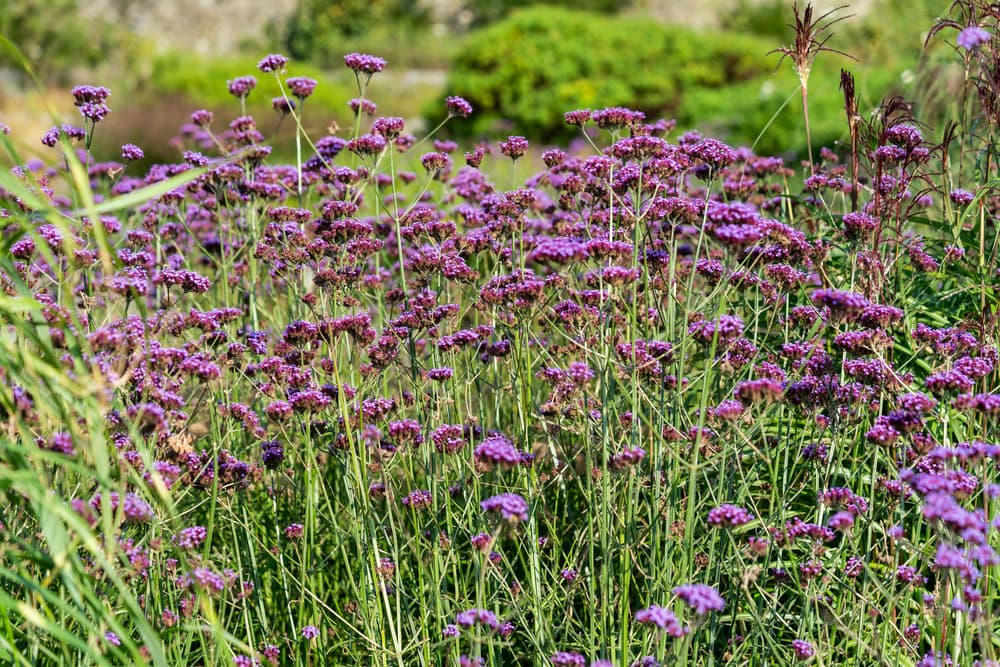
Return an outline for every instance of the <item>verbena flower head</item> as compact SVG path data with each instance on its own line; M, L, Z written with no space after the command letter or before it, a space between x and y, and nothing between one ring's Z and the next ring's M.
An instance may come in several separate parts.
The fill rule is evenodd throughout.
M70 125L63 125L50 128L42 137L41 141L45 146L54 147L59 141L61 135L72 141L84 140L86 137L86 131L81 128Z
M319 631L317 627L312 625L305 625L301 630L301 634L304 639L311 640L317 638L319 635Z
M144 157L144 153L140 147L134 144L129 143L123 145L121 149L122 159L129 161L133 161L142 160Z
M521 461L521 453L509 439L502 435L495 435L487 438L475 448L474 453L477 459L488 464L510 467L518 465Z
M719 506L709 511L708 516L708 524L715 526L732 528L741 526L751 522L755 519L754 515L745 509L728 503Z
M196 549L203 543L207 536L207 530L201 526L194 526L180 530L173 538L173 542L180 548L186 550Z
M529 146L527 139L522 136L509 136L507 140L499 142L501 152L515 161L527 153Z
M207 127L211 122L213 118L213 113L207 110L201 109L193 112L190 117L191 123L200 127Z
M473 108L471 104L462 97L454 96L450 96L445 99L446 109L449 116L454 117L467 118L473 113Z
M714 587L701 584L684 584L673 589L673 593L686 603L699 615L704 616L710 611L722 611L725 606L725 601Z
M628 127L645 121L645 114L641 112L621 107L609 107L592 113L591 117L598 127L604 129L618 129ZM569 124L579 125L577 116L573 116L573 121ZM567 114L566 119L568 123L570 122L570 118ZM582 112L569 112L575 114Z
M278 71L285 67L288 62L288 58L280 54L270 54L261 59L258 63L257 66L260 71L264 73L270 73Z
M293 96L297 97L300 101L312 95L317 85L316 80L306 77L290 77L285 82Z
M549 660L554 667L586 667L586 660L583 655L573 652L564 652L560 651L552 655Z
M527 520L528 505L526 500L518 494L510 493L504 493L488 498L480 503L482 510L489 513L499 513L503 519L514 522Z
M672 637L679 638L687 634L691 631L680 622L672 611L656 605L652 605L635 613L635 621L641 624L654 626L665 631Z
M813 646L807 641L795 639L791 643L794 655L799 660L806 660L812 657L815 653Z
M375 115L377 112L377 106L373 101L363 98L354 98L348 101L349 108L356 114L361 113L371 116Z
M81 106L85 104L99 104L104 103L111 94L110 90L104 86L81 85L73 88L71 92L74 98L76 106Z
M295 109L295 101L281 96L272 98L272 108L277 112L283 116L288 114Z
M87 119L94 123L96 123L104 119L111 111L109 107L102 103L86 103L78 106L81 114Z
M388 62L384 59L373 55L357 53L357 52L344 55L344 62L347 67L357 73L365 73L369 75L383 71Z
M983 44L988 43L992 36L991 33L977 26L969 26L962 30L958 35L955 42L962 48L968 51L972 51Z
M472 608L461 612L456 615L456 624L461 627L466 628L470 628L476 625L480 625L494 632L499 631L501 625L495 613L491 611L483 609Z
M228 90L231 95L238 98L246 98L249 94L257 85L257 81L255 77L251 76L242 76L227 82Z

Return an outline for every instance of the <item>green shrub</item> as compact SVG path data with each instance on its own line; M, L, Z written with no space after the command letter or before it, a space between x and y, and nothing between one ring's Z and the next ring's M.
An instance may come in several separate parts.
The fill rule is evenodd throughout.
M718 88L762 76L774 69L775 60L764 55L773 44L750 37L730 34L698 34L686 28L656 24L641 18L613 17L549 7L516 11L510 18L472 35L456 55L447 92L465 97L476 107L475 121L456 127L475 133L487 132L506 120L519 132L548 139L568 133L561 120L564 111L584 107L627 106L645 111L651 117L676 115L687 95L701 88Z

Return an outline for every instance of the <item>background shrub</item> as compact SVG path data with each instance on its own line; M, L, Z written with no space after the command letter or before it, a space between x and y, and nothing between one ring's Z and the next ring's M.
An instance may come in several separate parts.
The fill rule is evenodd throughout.
M477 110L476 121L463 127L477 134L496 128L503 118L524 133L547 139L568 135L569 129L562 124L562 112L576 108L596 106L627 106L645 111L650 117L675 115L689 92L702 87L719 88L769 73L775 65L764 54L772 45L752 37L730 34L703 35L681 27L654 24L640 18L614 17L550 7L537 7L516 12L508 19L475 33L455 56L448 87L449 92L467 98Z

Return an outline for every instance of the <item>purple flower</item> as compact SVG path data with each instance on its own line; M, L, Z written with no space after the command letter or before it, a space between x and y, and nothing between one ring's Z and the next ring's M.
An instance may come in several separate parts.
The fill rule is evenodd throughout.
M499 142L501 152L515 161L527 153L529 146L528 140L521 136L509 136L507 140Z
M447 624L443 630L442 635L447 638L453 638L459 636L459 630L457 626L453 624Z
M500 629L500 623L496 616L493 612L483 609L472 608L461 612L456 615L456 625L466 628L470 628L477 624L486 627L495 632Z
M126 523L147 523L153 520L154 516L153 511L149 504L134 493L125 493L123 503L123 510Z
M203 543L207 536L207 530L201 526L194 526L180 530L173 538L173 542L181 549L189 550L198 548Z
M400 117L380 117L375 120L372 125L372 133L388 139L393 139L399 136L403 131L405 127L405 120Z
M377 112L377 105L370 100L362 98L354 98L349 101L348 104L350 108L355 114L362 113L371 116L375 115Z
M431 492L426 490L418 489L410 493L402 499L403 505L411 509L417 510L426 508L431 506L433 499Z
M560 651L552 655L549 660L554 667L586 667L586 659L581 654L573 652L564 652Z
M107 642L114 646L121 646L120 638L113 632L107 631L104 636Z
M272 98L272 108L277 112L285 116L295 109L295 101L280 96Z
M386 60L372 55L357 53L351 53L344 56L344 62L347 67L357 73L365 73L369 75L382 71L387 64Z
M969 26L961 31L957 37L956 41L959 46L968 51L974 50L979 46L988 42L991 37L991 33L977 26Z
M303 100L311 96L315 89L317 84L316 80L306 77L291 77L286 80L286 83L293 96Z
M128 143L121 146L121 154L123 159L127 161L133 161L142 160L144 157L144 153L142 149L134 144Z
M521 453L508 438L502 435L494 435L485 439L474 451L477 460L490 464L508 467L513 467L521 462Z
M681 624L672 611L656 605L652 605L635 613L635 621L640 624L657 626L656 627L665 631L671 636L678 638L682 637L687 634L690 630Z
M377 134L364 134L348 142L347 149L359 155L375 155L381 153L385 148L387 143L385 138Z
M441 367L428 370L427 375L428 378L434 381L443 382L449 379L453 376L453 369L446 367Z
M288 58L279 54L271 54L266 56L258 62L257 66L260 71L265 73L269 73L277 71L283 68L288 62Z
M66 124L50 128L42 137L41 142L48 147L54 147L59 141L60 136L64 136L70 140L82 140L86 138L86 131L78 127Z
M484 512L499 512L503 519L511 521L527 521L528 504L526 500L518 494L510 493L505 493L488 498L480 503L481 507Z
M715 526L733 528L744 525L751 522L755 519L754 515L743 508L728 503L719 506L709 511L708 516L708 524Z
M973 193L963 189L956 188L949 193L949 197L956 206L966 206L970 204L975 200L975 196Z
M213 118L213 113L207 110L201 109L193 112L190 117L192 123L200 127L207 127L211 122Z
M74 104L79 107L85 104L103 104L111 94L109 89L103 86L81 85L73 88L71 92L74 98Z
M795 657L799 660L806 660L810 658L814 655L815 651L812 645L806 641L797 639L792 641L792 647Z
M266 441L261 444L261 452L262 458L265 468L273 470L280 466L284 459L284 448L277 442L278 441Z
M636 123L640 123L645 120L645 116L642 112L620 107L610 107L593 112L592 117L597 126L603 129L616 129L626 127ZM570 121L568 113L565 117L567 122L574 125L579 123ZM581 112L569 112L572 113L583 113Z
M841 531L846 530L852 527L854 523L854 514L848 511L841 511L836 513L829 519L828 524L831 529Z
M582 127L592 118L592 112L588 109L584 109L582 110L577 110L566 112L564 115L564 119L567 124L575 126Z
M421 162L425 169L430 172L442 171L448 168L451 162L449 157L447 154L439 152L433 152L422 155L421 158Z
M456 117L467 118L472 114L473 110L471 104L462 97L455 96L451 96L446 98L445 102L447 111L450 117Z
M710 611L722 611L725 606L725 601L714 587L701 584L684 584L673 589L673 593L690 606L699 615L704 616Z
M255 88L257 81L255 77L251 76L243 76L227 82L228 90L231 95L238 98L245 98Z
M314 639L319 636L319 629L312 625L308 625L301 628L301 633L302 637L308 640Z
M77 106L84 117L94 123L96 123L104 119L111 111L109 107L102 103L85 103Z

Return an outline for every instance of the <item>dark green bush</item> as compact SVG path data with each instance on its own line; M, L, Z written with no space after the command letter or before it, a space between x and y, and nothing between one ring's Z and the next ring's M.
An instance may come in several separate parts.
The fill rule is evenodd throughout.
M774 70L775 60L764 55L773 44L746 36L727 34L698 34L686 28L655 24L646 19L615 17L542 6L516 12L508 19L473 34L456 55L447 92L465 97L476 107L475 121L455 126L473 133L485 133L507 120L518 132L550 140L569 131L562 122L563 111L585 107L627 106L645 111L649 117L673 116L683 107L685 96L698 89L719 88L755 78Z

